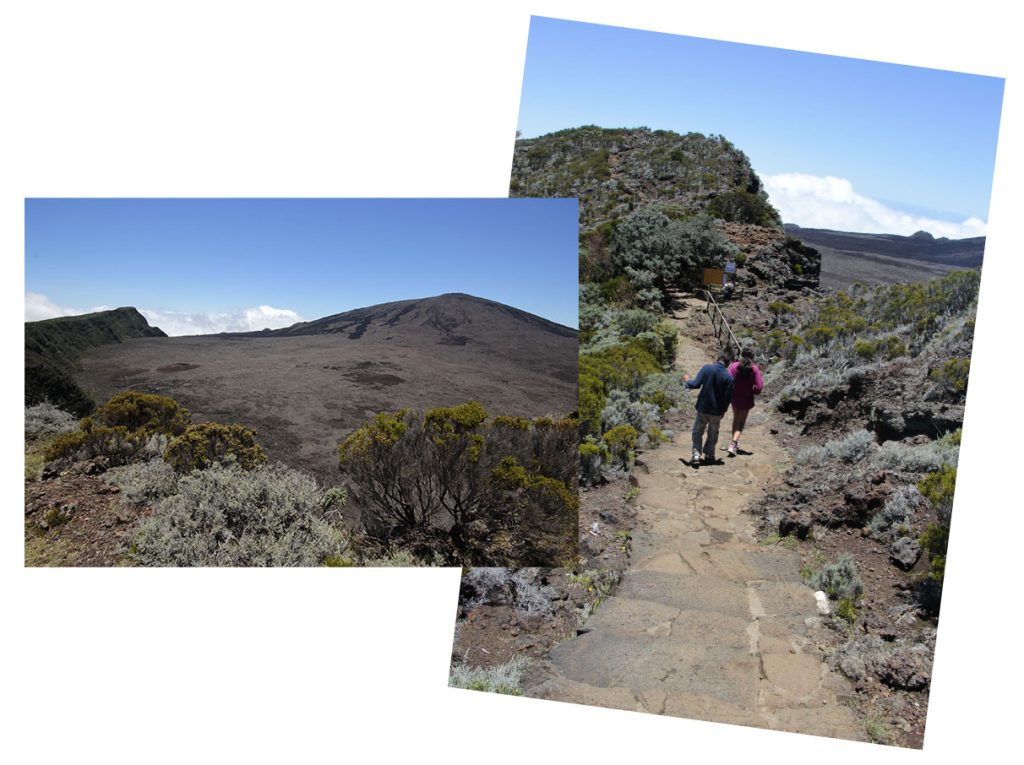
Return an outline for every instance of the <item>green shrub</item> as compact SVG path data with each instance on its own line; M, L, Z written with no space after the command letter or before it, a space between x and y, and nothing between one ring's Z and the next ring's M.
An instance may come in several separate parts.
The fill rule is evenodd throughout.
M627 276L621 274L600 283L600 296L603 302L609 305L624 307L633 305L636 295L636 289Z
M601 421L600 416L605 404L608 393L613 389L631 390L640 386L646 377L662 371L656 358L642 344L632 341L594 353L581 355L579 361L579 402L580 426L584 434L600 435Z
M265 463L268 457L255 440L255 433L236 423L227 425L208 422L188 426L183 433L170 442L164 456L176 472L183 473L206 469L215 463L232 462L244 470L250 470Z
M956 467L944 466L939 470L931 473L919 482L917 488L937 512L938 523L930 524L920 538L919 545L928 553L931 579L938 582L943 581L950 526L950 517L957 476Z
M636 445L639 433L632 425L620 425L611 429L603 435L603 439L612 457L617 458L626 466L631 459L632 452Z
M779 214L766 198L743 189L735 189L715 196L711 199L707 208L709 214L717 218L732 222L752 224L768 227L780 226L782 222Z
M168 397L134 391L128 391L114 395L106 404L98 408L94 416L97 421L104 425L114 427L123 427L134 433L140 431L148 436L159 433L169 436L177 436L184 432L190 421L190 413L173 399Z
M907 350L904 342L894 335L882 338L869 339L859 339L854 342L853 351L856 355L866 360L870 360L880 356L888 361L905 354Z
M344 506L348 501L348 491L343 487L332 487L324 490L322 498L321 506L324 511L330 511Z
M768 303L768 308L771 313L781 316L782 315L795 313L796 309L791 305L783 301L773 301Z
M961 445L962 433L962 427L956 430L948 433L942 437L941 442L949 445L958 447Z
M939 582L943 581L949 534L949 524L929 524L919 540L920 547L927 552L929 559L929 575L932 580Z
M95 426L90 417L82 421L80 430L58 436L50 441L43 454L46 462L106 457L112 465L125 465L142 452L148 440L145 434L141 432L130 433L126 427L109 427Z
M352 567L356 565L354 560L336 555L332 555L325 558L323 562L323 566L328 567Z
M952 503L955 489L957 474L957 469L947 465L929 474L917 484L918 491L926 498L933 507L937 509Z
M578 499L576 495L579 425L575 419L538 418L531 422L509 417L487 424L487 412L478 404L473 403L431 410L421 417L408 412L381 413L344 440L339 448L339 466L352 482L353 498L362 511L361 522L367 540L382 551L405 548L416 558L429 559L435 554L448 564L488 566L525 565L560 566L575 559L578 528Z
M856 621L858 613L853 600L849 598L844 598L839 601L836 610L836 616L852 624Z
M601 466L610 456L607 446L603 443L599 444L595 442L592 436L588 436L586 441L579 444L580 466L580 482L584 485L596 485L602 481L600 470Z
M958 332L957 337L969 337L971 321L969 314L976 305L979 277L979 271L958 271L932 281L909 284L896 284L870 288L858 287L832 295L818 302L817 307L800 328L800 333L811 346L821 346L836 340L844 340L862 359L891 358L917 352L941 332L946 330ZM967 359L960 359L937 369L937 380L962 393L966 386ZM800 350L794 347L785 353L792 360ZM873 340L863 337L866 332L874 336Z
M929 370L929 377L948 391L960 395L964 394L967 389L970 359L959 357L948 360L938 367Z
M499 415L493 418L493 425L497 427L505 427L524 432L530 430L530 421L524 418L504 415Z
M486 420L488 416L486 409L478 402L473 401L452 407L441 407L428 410L424 417L424 425L431 434L438 438L447 439L464 434L474 429Z

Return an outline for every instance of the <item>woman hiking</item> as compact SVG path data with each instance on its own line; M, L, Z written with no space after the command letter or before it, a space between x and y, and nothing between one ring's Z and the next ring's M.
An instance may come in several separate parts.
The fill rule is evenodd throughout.
M754 405L754 396L760 393L763 388L763 380L758 366L752 362L754 354L752 347L742 349L739 360L732 363L727 369L734 379L731 403L733 412L732 429L732 437L727 452L730 457L736 457L738 450L738 444L750 410Z

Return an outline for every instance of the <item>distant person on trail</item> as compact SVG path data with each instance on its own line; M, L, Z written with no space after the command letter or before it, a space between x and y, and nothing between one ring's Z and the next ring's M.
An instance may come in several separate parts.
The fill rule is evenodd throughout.
M736 277L736 271L737 265L733 254L729 253L726 257L726 260L723 275L723 296L727 298L731 297L735 287Z
M754 405L754 396L760 393L763 388L763 380L758 366L753 363L754 352L752 348L744 348L741 352L740 360L732 363L727 370L734 379L731 403L733 412L732 431L732 437L727 452L731 458L737 455L739 441L750 410Z
M692 456L691 465L696 467L700 464L702 455L706 464L714 463L716 446L721 420L732 400L734 380L727 367L732 360L732 353L724 348L719 354L716 364L705 364L694 379L684 374L682 380L689 389L701 389L695 405L696 414L692 432ZM704 441L705 429L708 434Z
M730 253L726 255L726 259L723 276L723 286L735 284L737 265L734 254Z

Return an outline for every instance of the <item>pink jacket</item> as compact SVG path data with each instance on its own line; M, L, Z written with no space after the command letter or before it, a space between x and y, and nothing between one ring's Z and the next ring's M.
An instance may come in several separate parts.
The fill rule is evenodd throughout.
M731 402L734 409L751 409L754 405L754 395L760 393L763 388L763 380L759 369L755 363L752 368L752 377L748 379L738 377L739 362L733 362L728 368L729 373L734 377L733 393Z

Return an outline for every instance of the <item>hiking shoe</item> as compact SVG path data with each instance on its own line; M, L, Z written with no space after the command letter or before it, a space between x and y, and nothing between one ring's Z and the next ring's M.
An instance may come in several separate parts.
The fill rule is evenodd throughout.
M690 464L695 467L699 465L701 460L701 454L694 450Z
M733 457L737 456L738 444L736 441L731 441L727 450L729 457Z
M703 464L708 465L715 464L716 461L714 455L704 455L703 460Z

